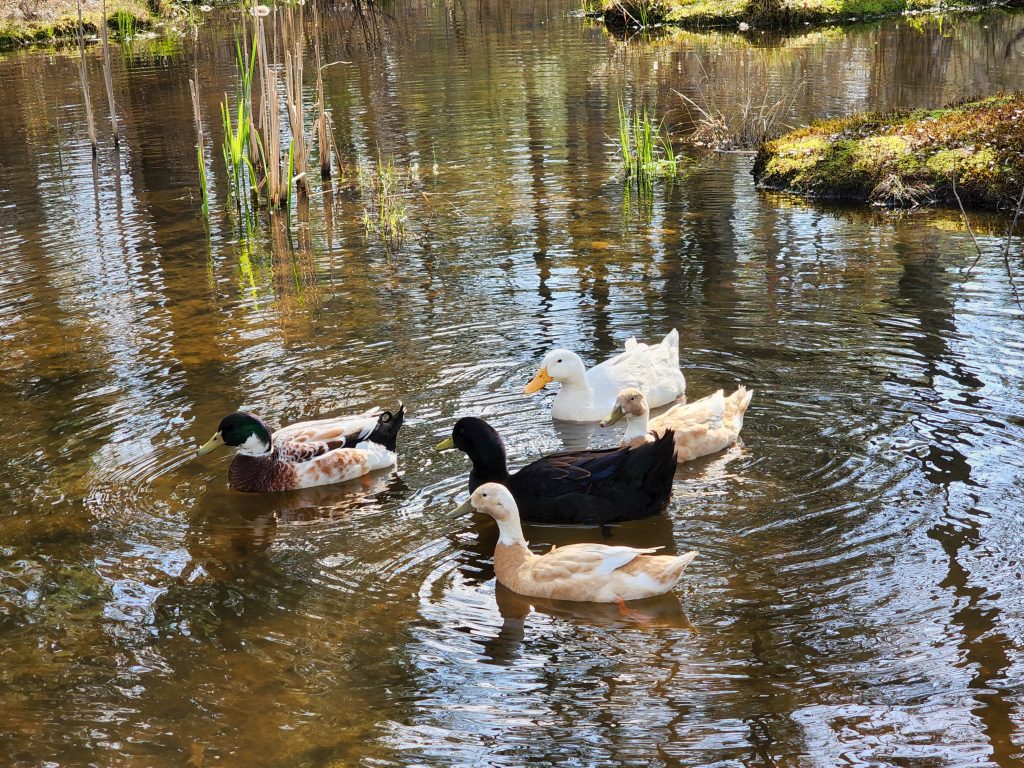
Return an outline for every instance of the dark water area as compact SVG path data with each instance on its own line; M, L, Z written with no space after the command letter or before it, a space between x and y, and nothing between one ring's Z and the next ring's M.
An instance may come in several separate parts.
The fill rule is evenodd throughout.
M686 33L622 42L561 2L404 4L362 26L346 9L323 14L326 99L342 154L364 167L394 157L409 218L407 242L393 253L363 232L364 197L349 181L313 185L308 211L266 219L248 239L226 212L218 101L234 89L233 10L219 10L183 40L138 40L114 57L114 84L125 132L118 155L105 137L95 165L86 139L74 51L5 53L0 61L0 739L5 764L126 766L561 765L766 766L1016 766L1024 764L1024 452L1024 314L998 251L1004 219L976 217L981 259L957 215L820 207L753 189L749 155L688 155L688 173L644 203L625 197L614 157L617 103L646 104L682 132L691 118L675 91L725 106L776 94L792 99L788 123L868 109L935 107L962 97L1024 87L1023 16L1004 13L899 20L781 37ZM468 466L462 454L432 451L458 415L483 415L504 434L514 465L559 448L614 444L617 431L552 424L545 396L520 395L546 349L566 345L595 363L634 335L648 341L678 327L690 397L742 383L756 391L739 446L680 468L668 514L603 530L528 526L534 545L589 540L700 551L676 592L622 613L615 607L526 600L496 586L490 561L495 527L447 514L463 494ZM409 407L396 473L295 493L247 497L226 489L227 454L192 458L226 412L249 408L275 424L394 403ZM198 78L214 203L208 234L200 216L189 78ZM103 115L99 50L89 50L98 119Z

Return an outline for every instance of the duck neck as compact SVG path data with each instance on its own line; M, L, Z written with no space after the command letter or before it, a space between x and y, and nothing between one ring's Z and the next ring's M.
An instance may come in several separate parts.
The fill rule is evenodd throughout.
M270 456L274 451L272 441L264 438L254 433L242 444L238 448L237 454L244 456L255 458L262 458Z
M623 441L628 443L639 438L645 438L648 431L649 414L645 412L638 416L626 416L627 427L623 436Z
M477 447L469 456L472 463L472 469L470 475L470 491L474 490L480 485L490 482L505 484L509 477L506 454L500 443L486 443Z
M499 534L498 544L510 547L520 547L527 550L527 542L523 533L520 521L518 517L514 517L498 521Z
M569 378L559 380L561 386L555 398L555 404L561 403L563 407L578 408L580 404L593 404L594 392L586 378L584 370L578 374L574 374Z

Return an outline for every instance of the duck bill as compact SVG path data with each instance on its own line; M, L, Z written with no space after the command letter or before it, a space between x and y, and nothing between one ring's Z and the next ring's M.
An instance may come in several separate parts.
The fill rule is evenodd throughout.
M475 510L471 503L471 499L467 499L466 501L450 512L453 517L460 517L474 512Z
M454 441L452 437L450 437L440 442L435 446L435 450L439 451L443 451L451 449L455 447Z
M613 409L600 423L600 427L607 427L612 425L619 421L624 415L622 408L617 403Z
M538 392L548 384L554 380L548 373L546 367L542 367L524 389L524 394L532 394Z
M197 456L201 456L209 453L224 445L224 441L220 432L218 432L197 450Z

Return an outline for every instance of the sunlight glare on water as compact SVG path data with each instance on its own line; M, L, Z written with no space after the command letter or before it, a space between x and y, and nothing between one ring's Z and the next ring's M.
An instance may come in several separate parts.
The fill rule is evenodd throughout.
M92 163L72 50L15 52L0 56L0 390L6 436L0 444L0 749L13 765L814 765L1016 766L1024 759L1022 535L1024 314L998 253L1003 219L977 216L980 262L957 215L821 207L753 189L749 155L687 155L688 172L644 207L625 199L613 155L618 100L647 105L681 133L692 119L675 91L726 100L765 90L793 95L788 123L864 110L937 106L966 95L1022 88L1024 69L1009 44L1024 30L1024 16L996 10L976 16L904 19L775 37L707 31L623 42L563 3L405 3L361 26L347 9L324 11L325 92L341 154L367 165L394 157L408 209L410 236L393 254L364 232L362 196L350 177L326 188L314 179L308 217L266 219L249 239L226 212L217 104L234 87L233 8L211 13L193 41L139 40L115 59L115 84L125 132L120 154L105 143ZM466 457L432 450L460 415L484 416L503 435L514 467L555 449L615 445L617 429L551 423L550 397L521 394L547 349L569 346L593 364L634 336L655 341L675 326L691 398L742 383L756 391L740 445L680 468L666 515L598 529L525 526L534 546L591 541L700 552L674 593L619 608L523 598L495 583L491 559L498 532L490 521L449 516L466 491ZM293 493L247 496L226 489L227 454L193 455L228 411L250 409L276 425L401 401L409 408L397 472ZM214 209L207 232L200 216L189 77L199 77Z

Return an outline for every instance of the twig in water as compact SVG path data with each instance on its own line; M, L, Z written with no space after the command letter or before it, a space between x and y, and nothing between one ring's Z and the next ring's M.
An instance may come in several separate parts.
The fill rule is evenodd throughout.
M80 57L79 68L85 106L88 136L92 147L93 155L97 155L98 149L94 120L89 92L88 75L85 58L84 39L84 25L81 0L77 0L78 18L78 42Z
M972 229L967 215L957 189L956 182L957 169L955 157L954 155L952 174L952 192L957 202L967 230L973 242L977 255L974 261L968 269L964 278L970 276L972 270L978 263L982 256L982 251Z
M1009 259L1010 249L1012 238L1024 204L1024 186L1018 199L1014 215L1007 232L1002 251L1002 256L1014 297L1015 301L1020 309L1024 310L1013 276Z
M108 36L108 29L106 9L106 0L104 0L102 8L102 29L101 33L103 52L103 72L106 92L110 110L111 127L115 149L119 149L119 136L112 82L111 63Z

